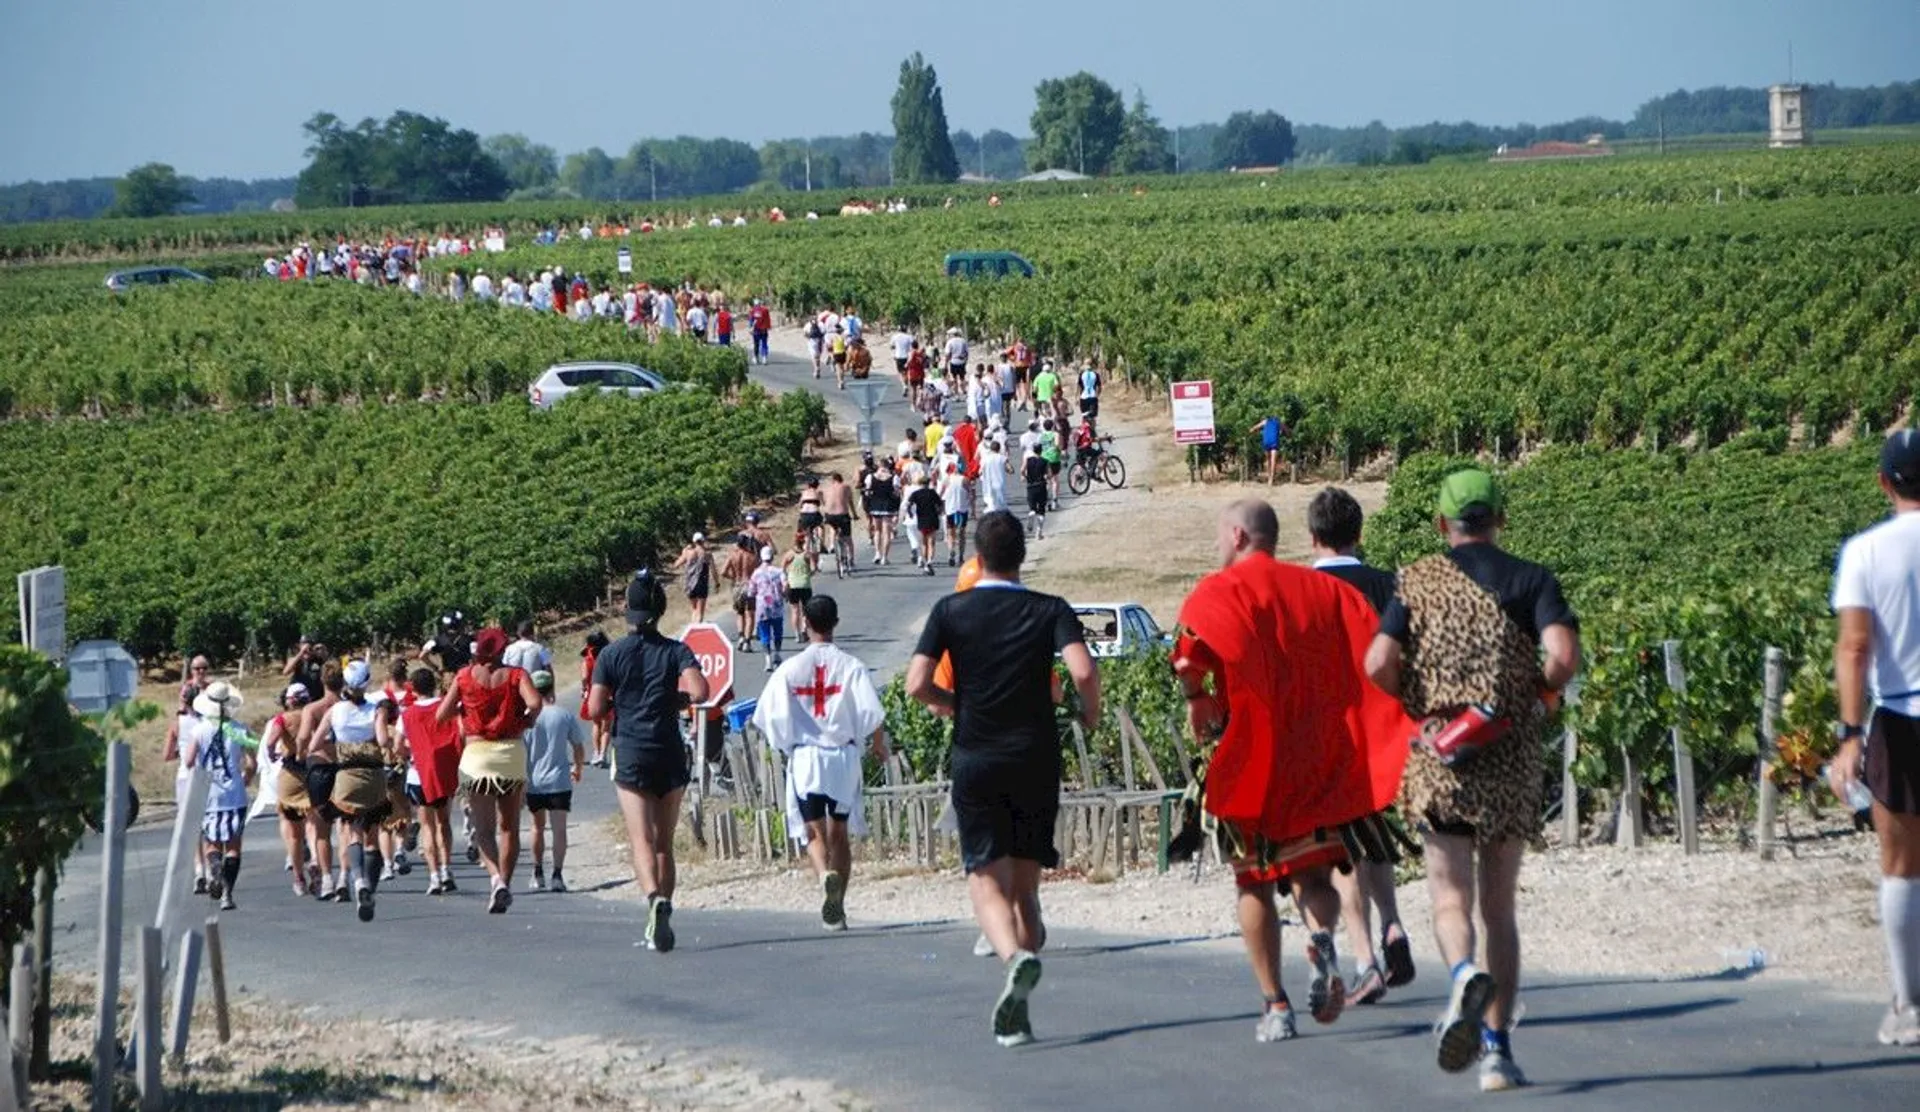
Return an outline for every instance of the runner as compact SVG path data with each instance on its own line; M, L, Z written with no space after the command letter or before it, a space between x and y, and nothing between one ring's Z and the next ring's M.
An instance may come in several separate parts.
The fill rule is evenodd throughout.
M890 341L896 372L900 375L902 382L902 397L909 397L907 373L908 362L917 342L911 331L903 325L897 328Z
M757 549L751 537L742 532L729 552L721 574L732 586L732 603L737 625L736 651L750 653L754 631L754 602L748 583L758 564L756 556Z
M1002 1046L1018 1046L1033 1040L1026 999L1040 979L1044 928L1038 908L1039 871L1059 864L1053 840L1063 762L1051 691L1054 655L1059 652L1079 694L1081 723L1092 729L1100 720L1100 681L1076 616L1063 599L1026 590L1018 580L1027 545L1019 521L1008 513L983 517L974 538L984 573L971 590L946 596L933 606L908 667L907 688L911 698L956 717L951 754L952 804L959 823L962 856L976 919L1007 968L1006 981L992 1012L991 1031ZM937 661L951 654L955 687L949 692L933 683Z
M1006 490L1009 467L1001 432L994 432L988 437L981 450L978 463L979 483L979 501L978 510L981 516L992 512L1010 510Z
M280 830L295 895L309 895L308 814L310 806L304 778L305 766L296 743L299 710L312 700L308 689L302 682L288 684L280 699L282 711L270 719L263 733L261 749L267 760L277 765L275 795Z
M856 337L850 341L847 359L847 375L857 381L862 381L870 378L872 366L872 355L864 340Z
M772 322L771 310L761 300L757 298L752 300L748 316L753 348L752 357L755 362L761 365L767 365L770 361L770 334Z
M803 546L810 552L817 554L821 549L821 539L819 532L824 522L822 511L823 498L819 476L809 476L798 496L798 529L805 542Z
M971 486L966 473L964 461L957 461L946 468L941 489L946 527L946 539L948 550L948 566L957 568L965 557L965 537L973 500Z
M683 643L661 636L656 624L665 607L665 594L649 576L640 576L627 586L628 634L598 655L589 701L589 716L598 722L611 718L616 762L615 787L628 834L636 881L649 902L644 942L648 948L666 953L674 947L671 901L677 881L672 840L690 770L678 720L679 709L705 702L709 690L694 655Z
M1025 484L1028 510L1026 524L1037 539L1045 539L1045 524L1048 507L1048 466L1037 445L1027 449L1021 464L1022 478Z
M1384 998L1386 989L1411 983L1415 974L1409 940L1399 918L1393 863L1360 859L1350 872L1336 872L1332 880L1341 897L1342 916L1356 963L1356 977L1352 995L1354 1004L1373 1004ZM1355 554L1362 534L1364 515L1359 503L1345 490L1328 486L1312 499L1307 513L1314 569L1324 571L1358 589L1377 613L1383 612L1394 596L1395 580L1392 573L1364 565ZM1370 908L1378 908L1381 926L1380 946L1384 961L1374 952Z
M1334 578L1272 558L1279 525L1270 505L1244 499L1223 510L1216 535L1222 569L1202 579L1182 606L1172 665L1187 700L1189 725L1202 745L1216 740L1180 843L1190 853L1201 832L1210 833L1234 867L1240 929L1264 1002L1254 1037L1262 1043L1292 1039L1297 1027L1281 978L1281 938L1275 896L1280 885L1290 890L1309 931L1309 1011L1319 1024L1333 1024L1346 1005L1332 932L1341 905L1330 874L1362 854L1386 857L1390 837L1363 821L1386 805L1397 791L1410 726L1393 700L1368 684L1361 665L1378 621L1363 596Z
M487 912L502 915L512 904L511 881L519 853L519 820L527 784L527 751L522 737L543 703L526 672L501 664L506 634L495 627L481 630L474 642L474 661L457 674L454 685L435 711L438 722L460 721L463 743L459 767L460 783L472 810L480 856L492 882Z
M308 746L309 792L324 820L339 827L341 850L338 860L343 878L334 898L355 902L360 922L371 922L375 914L374 898L384 867L378 840L379 827L392 811L386 787L390 744L378 703L367 696L372 672L365 660L349 660L341 674L342 690Z
M818 318L810 318L804 327L803 331L813 370L813 375L816 379L821 377L824 348L824 331Z
M1042 363L1040 371L1033 378L1031 386L1031 398L1036 419L1043 420L1051 417L1053 399L1060 386L1059 378L1054 370L1052 360L1047 360Z
M912 342L903 369L904 392L913 410L918 411L924 406L928 364L927 352L917 339Z
M1065 440L1064 421L1055 419L1043 422L1039 450L1047 468L1047 484L1048 508L1055 511L1059 508L1059 484L1064 452Z
M786 758L785 806L787 830L802 833L815 874L823 888L822 921L827 930L840 931L847 928L844 900L851 873L850 835L865 836L861 742L868 739L876 760L887 760L883 710L867 666L832 643L839 618L836 600L824 595L808 599L801 616L809 645L780 667L759 696L753 722Z
M890 456L876 467L866 480L864 497L872 532L875 565L886 565L890 563L890 552L894 538L894 527L901 500L900 489L893 471L894 458Z
M829 356L834 368L837 386L844 390L848 357L848 344L842 328L838 323L828 332L827 345Z
M690 542L677 557L670 569L682 573L682 587L688 602L693 623L703 623L706 619L706 607L715 574L714 561L703 532L694 532Z
M957 327L950 327L947 332L947 339L944 350L948 379L957 379L963 375L969 358L969 348L961 329Z
M1078 376L1079 388L1079 413L1088 420L1097 419L1099 411L1099 400L1103 385L1103 379L1090 360L1084 362Z
M163 747L163 762L177 762L175 783L176 809L184 809L191 780L191 769L181 757L182 736L192 725L197 715L193 702L205 689L210 677L210 663L206 657L196 654L188 660L185 677L179 689L176 711L169 724ZM213 879L206 870L207 845L203 838L197 845L194 865L195 877L194 894L207 895Z
M591 724L592 731L593 757L591 762L595 767L604 769L610 767L608 757L610 734L606 722L595 720L588 715L588 700L597 654L608 646L609 640L603 631L596 629L588 633L581 651L582 662L580 716Z
M313 742L344 688L341 665L338 661L328 660L321 668L321 697L302 708L298 719L293 750L299 765L303 766L309 803L307 815L307 838L311 851L308 866L308 892L321 901L332 901L338 896L333 874L332 831L334 821L327 806L330 787L315 795L314 788L316 782L311 762Z
M853 570L856 557L851 527L854 515L851 490L839 471L830 473L828 482L822 492L822 504L823 518L835 558L836 575L843 578Z
M521 620L516 627L515 639L508 645L502 656L502 662L505 666L529 672L552 669L552 652L535 639L536 625L532 620ZM400 677L404 682L404 671ZM389 690L394 691L390 684Z
M927 576L934 576L933 559L935 540L940 530L944 507L942 497L929 486L927 476L923 473L917 477L912 491L907 500L907 509L914 519L917 531L917 544L914 564L923 568Z
M552 892L563 893L568 890L563 876L567 846L567 825L574 785L580 781L584 762L584 748L579 739L581 721L570 709L556 706L553 674L544 670L531 673L530 680L543 701L537 716L526 736L528 755L527 807L532 821L533 890L549 889L545 868L546 830L551 819L553 857Z
M182 746L182 764L190 769L204 763L209 783L201 830L210 885L209 894L220 901L221 910L236 909L233 892L240 870L242 842L248 804L247 788L255 773L252 738L234 717L244 701L240 693L224 681L215 681L193 700L198 717L186 728Z
M428 895L440 895L458 890L450 870L452 836L448 803L459 789L458 772L462 748L460 721L439 718L439 676L431 668L416 668L409 679L416 701L401 711L399 732L401 749L417 782L409 784L409 797L420 820L422 851L429 869Z
M774 565L775 550L769 545L760 550L758 567L750 577L748 585L755 610L757 635L766 652L765 671L770 673L780 664L780 654L784 641L784 608L786 601L787 581L780 568Z
M1031 347L1023 340L1016 337L1006 354L1013 373L1015 388L1015 397L1007 407L1010 413L1015 403L1022 410L1029 409L1029 391L1032 374L1033 354Z
M1439 1027L1438 1060L1443 1071L1459 1072L1481 1057L1480 1088L1492 1092L1526 1084L1511 1052L1510 1036L1520 970L1516 894L1524 846L1541 830L1543 708L1576 673L1580 662L1578 621L1550 570L1504 553L1496 544L1504 519L1500 489L1488 472L1469 468L1449 474L1441 484L1436 522L1450 549L1405 567L1367 658L1368 672L1384 691L1401 697L1409 713L1423 721L1405 773L1403 811L1422 836L1437 939L1451 973L1452 999ZM1486 971L1475 966L1474 891L1486 931Z
M791 620L796 633L803 629L802 608L807 600L812 597L812 579L817 567L817 560L809 553L805 534L796 534L794 543L782 561L781 568L787 584L785 599L791 609Z
M1849 539L1839 555L1831 602L1840 624L1833 663L1840 718L1835 730L1841 746L1829 766L1829 781L1837 797L1851 806L1865 785L1880 846L1879 911L1887 946L1893 999L1877 1033L1881 1045L1920 1047L1920 594L1914 587L1920 580L1920 433L1908 428L1889 435L1881 451L1879 484L1892 503L1895 516Z

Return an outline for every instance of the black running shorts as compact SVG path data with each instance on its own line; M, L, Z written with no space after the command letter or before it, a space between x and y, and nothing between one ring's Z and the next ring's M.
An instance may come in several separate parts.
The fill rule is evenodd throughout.
M970 873L1004 857L1035 861L1047 868L1057 867L1060 859L1054 841L1059 805L1060 766L1057 760L1015 760L972 756L955 751L952 763L952 802L958 821L963 867Z
M526 804L529 811L536 813L552 810L553 811L570 812L573 792L569 791L549 793L538 793L528 792L526 796Z
M616 768L615 782L617 786L659 798L686 787L691 781L691 773L684 750L677 746L670 749L640 746L615 737L613 744Z
M818 793L811 793L798 800L798 810L803 821L810 822L822 821L831 816L834 821L845 822L850 818L850 811L843 808L829 796Z
M1874 710L1865 743L1865 779L1871 795L1890 811L1905 815L1920 814L1920 720L1895 713L1883 707Z

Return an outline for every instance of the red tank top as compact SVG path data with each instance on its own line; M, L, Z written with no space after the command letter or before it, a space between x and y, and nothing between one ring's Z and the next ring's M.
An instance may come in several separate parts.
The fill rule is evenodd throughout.
M461 723L464 736L492 740L512 740L522 736L526 727L526 709L520 696L519 685L526 672L518 668L502 667L494 670L500 681L497 686L489 687L476 678L471 665L459 671L456 681L461 700Z
M436 717L437 704L409 706L401 712L403 725L409 748L418 754L458 744L464 723L460 720L438 721Z

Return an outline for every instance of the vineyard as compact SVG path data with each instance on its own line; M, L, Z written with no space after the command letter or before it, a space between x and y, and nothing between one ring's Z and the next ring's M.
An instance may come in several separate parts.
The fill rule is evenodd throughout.
M205 407L232 409L266 405L411 400L426 397L489 401L517 395L550 363L572 359L616 359L642 363L672 379L691 381L720 392L737 388L746 379L746 358L740 350L701 346L671 338L652 346L617 322L576 323L552 315L418 297L344 283L220 282L138 290L114 297L95 284L52 283L29 271L0 327L0 417L127 414Z
M751 387L736 406L703 391L669 392L637 400L581 395L543 413L523 404L429 404L157 415L125 420L0 423L0 550L6 566L66 565L72 637L112 637L143 657L188 649L224 658L285 647L306 630L341 645L419 636L442 608L500 620L554 608L585 609L603 602L608 581L654 559L664 540L736 515L742 501L786 490L803 444L826 417L818 395L791 395L773 403Z

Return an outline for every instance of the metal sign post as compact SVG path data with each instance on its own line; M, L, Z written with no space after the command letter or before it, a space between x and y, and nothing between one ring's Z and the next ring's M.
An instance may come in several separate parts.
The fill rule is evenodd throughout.
M66 601L63 566L45 566L18 574L20 622L23 644L57 662L64 660L66 655Z
M1671 729L1675 768L1675 790L1678 802L1681 844L1686 855L1698 853L1698 827L1694 769L1691 753L1686 744L1683 730L1677 720ZM1686 693L1686 679L1679 640L1668 640L1663 642L1667 683L1677 698L1683 701Z

